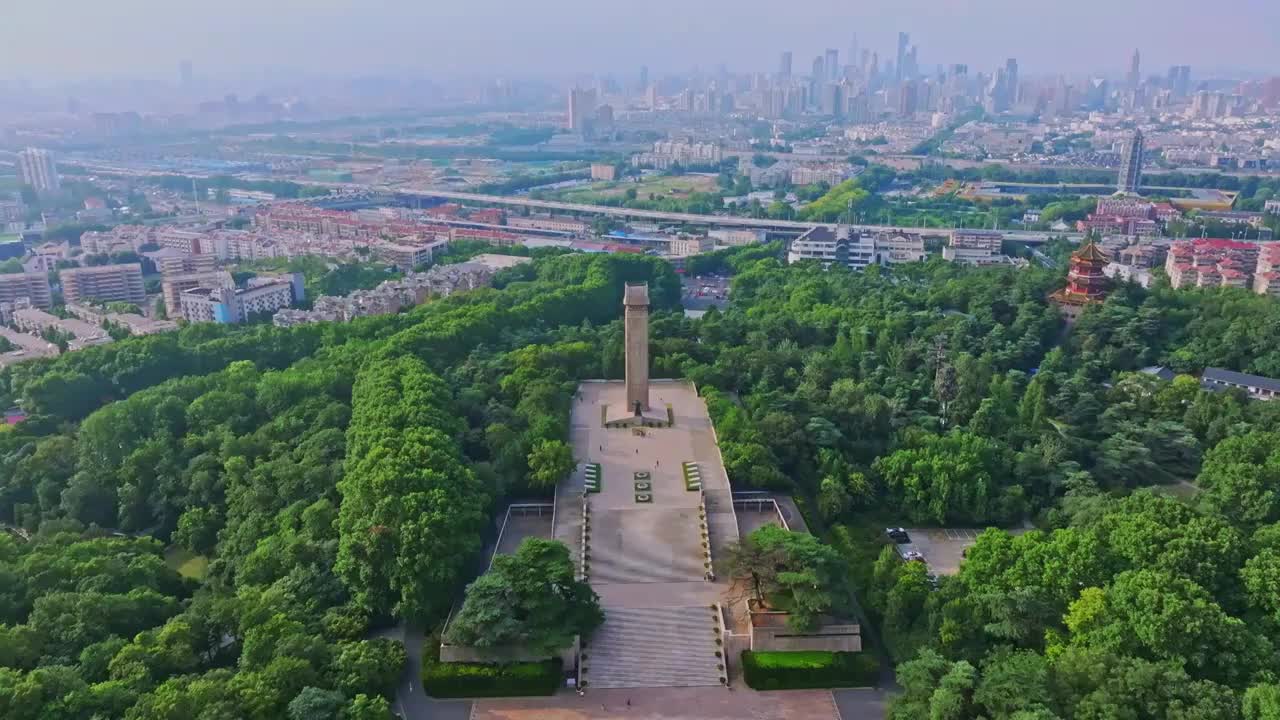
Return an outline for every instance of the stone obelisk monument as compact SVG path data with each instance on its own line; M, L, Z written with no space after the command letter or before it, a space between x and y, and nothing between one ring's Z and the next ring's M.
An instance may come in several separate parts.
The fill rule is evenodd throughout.
M626 401L628 411L636 416L644 415L650 410L649 397L648 314L649 310L648 287L647 283L634 285L629 284L625 287L624 300L625 364Z

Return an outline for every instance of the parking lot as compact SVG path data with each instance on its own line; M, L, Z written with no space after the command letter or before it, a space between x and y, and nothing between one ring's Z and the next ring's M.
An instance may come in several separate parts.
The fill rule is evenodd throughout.
M899 551L904 557L911 552L919 552L934 575L953 575L957 573L965 551L975 543L978 535L983 530L944 528L906 528L910 542L896 545Z
M730 278L726 277L705 275L705 276L682 277L682 301L686 311L706 311L712 307L723 308L728 304Z

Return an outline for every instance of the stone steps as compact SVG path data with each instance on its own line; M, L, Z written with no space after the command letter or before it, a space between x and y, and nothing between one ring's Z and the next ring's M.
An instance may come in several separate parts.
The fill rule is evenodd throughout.
M716 667L724 661L714 656L717 649L713 611L708 606L667 608L605 608L606 620L591 639L585 652L589 658L583 663L588 669L585 677L590 688L632 688L718 686L723 672Z

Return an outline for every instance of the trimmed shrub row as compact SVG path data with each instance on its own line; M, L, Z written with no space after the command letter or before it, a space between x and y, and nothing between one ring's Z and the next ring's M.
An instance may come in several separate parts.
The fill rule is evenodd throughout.
M867 687L877 685L880 672L880 661L873 655L865 653L808 651L800 652L755 652L747 650L742 652L742 664L745 680L749 687L758 690L804 689L840 687Z
M546 661L499 664L477 663L447 663L443 662L425 663L423 671L423 687L430 696L440 698L494 697L515 696L538 696L553 695L559 687L563 676L562 661L558 658Z

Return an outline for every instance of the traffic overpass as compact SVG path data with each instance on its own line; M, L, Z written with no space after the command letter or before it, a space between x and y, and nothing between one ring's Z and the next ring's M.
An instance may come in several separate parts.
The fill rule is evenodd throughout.
M623 219L637 219L671 223L680 223L728 228L754 229L799 234L819 225L835 226L833 224L761 218L670 212L545 200L539 200L523 197L491 195L444 190L398 190L392 191L396 196L440 199L460 202L528 208L575 215L601 215ZM1020 231L1003 231L1006 239L1031 244L1043 244L1051 238L1065 236L1078 242L1083 236L1078 233ZM874 232L910 229L927 235L945 235L958 228L908 227L900 225L855 225L856 229ZM360 188L376 192L373 188Z
M782 235L797 236L820 224L833 228L835 224L708 214L682 213L534 199L526 197L493 195L444 190L383 187L353 183L324 182L306 179L294 179L288 181L307 186L325 187L338 192L376 196L391 196L406 200L415 198L450 200L459 202L535 209L577 215L600 215L622 219L645 220L723 228L755 229L769 231ZM1084 237L1079 233L1014 230L1004 230L1005 239L1032 245L1042 244L1055 237L1065 237L1078 243ZM933 236L949 235L956 227L911 227L900 225L860 224L853 226L859 230L871 232L911 230ZM174 173L157 171L121 169L109 166L73 162L69 164L101 172L139 177L158 177ZM247 180L277 180L281 178L245 176ZM279 199L279 203L297 202L291 199ZM183 173L193 177L208 177L204 175Z

